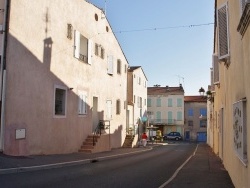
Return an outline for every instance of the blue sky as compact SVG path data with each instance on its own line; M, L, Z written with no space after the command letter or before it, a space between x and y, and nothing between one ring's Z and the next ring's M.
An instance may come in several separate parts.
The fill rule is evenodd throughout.
M206 88L210 83L210 68L212 65L213 39L213 29L214 15L214 0L120 0L106 0L106 16L122 48L130 66L142 66L148 80L148 86L152 86L156 84L173 87L177 86L181 83L184 87L185 91L185 95L199 95L198 91L200 87ZM87 0L100 8L105 8L105 0Z

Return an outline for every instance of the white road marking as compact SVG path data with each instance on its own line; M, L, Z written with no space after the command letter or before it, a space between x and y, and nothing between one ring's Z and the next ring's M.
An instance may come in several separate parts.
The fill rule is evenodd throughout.
M179 167L175 172L170 179L169 179L163 184L158 188L163 188L167 185L176 177L179 172L186 164L194 155L195 157L196 152L198 148L198 143L196 147L196 148L193 154Z

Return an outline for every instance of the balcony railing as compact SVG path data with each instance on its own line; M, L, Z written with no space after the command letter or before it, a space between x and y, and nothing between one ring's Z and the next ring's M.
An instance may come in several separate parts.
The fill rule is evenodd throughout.
M168 119L150 119L149 122L149 124L154 125L180 125L184 124L184 120Z
M79 56L79 60L85 62L89 61L88 60L87 56L84 55L80 53Z

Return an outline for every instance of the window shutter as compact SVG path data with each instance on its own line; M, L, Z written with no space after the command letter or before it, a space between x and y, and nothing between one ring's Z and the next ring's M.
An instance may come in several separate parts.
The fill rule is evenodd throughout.
M93 44L92 40L88 40L88 64L92 64L92 48Z
M79 99L78 104L78 114L87 114L87 107L86 102L87 98L86 94L80 93L79 96L78 101Z
M80 54L80 32L76 30L75 31L75 38L74 43L75 41L74 48L75 46L74 53L74 57L78 58L79 60Z
M241 12L243 13L246 3L246 0L241 0L241 9L242 11Z
M87 114L87 104L86 106L87 102L87 96L85 95L83 95L83 113L86 114Z
M113 74L113 56L109 55L108 58L108 74L114 75Z
M213 84L218 84L220 80L219 77L219 65L218 56L217 55L213 55L212 59L213 57Z
M82 114L82 100L81 93L78 97L78 114Z
M228 8L227 3L217 10L218 27L219 37L218 46L219 44L219 59L222 59L229 56L229 43L228 26Z
M106 118L108 119L112 119L112 101L111 100L107 100L106 104L107 106L107 111Z

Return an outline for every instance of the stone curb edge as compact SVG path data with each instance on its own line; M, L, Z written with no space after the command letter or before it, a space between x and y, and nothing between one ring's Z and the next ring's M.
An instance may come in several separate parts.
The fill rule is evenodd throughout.
M99 157L95 157L91 159L87 159L81 160L73 161L58 163L42 165L33 166L25 167L21 167L4 169L0 169L0 174L9 174L26 172L42 170L57 168L65 167L70 166L81 165L96 162L111 159L121 156L122 156L139 153L148 151L153 149L153 147L151 147L146 149L138 151L125 153L112 155L105 156Z

